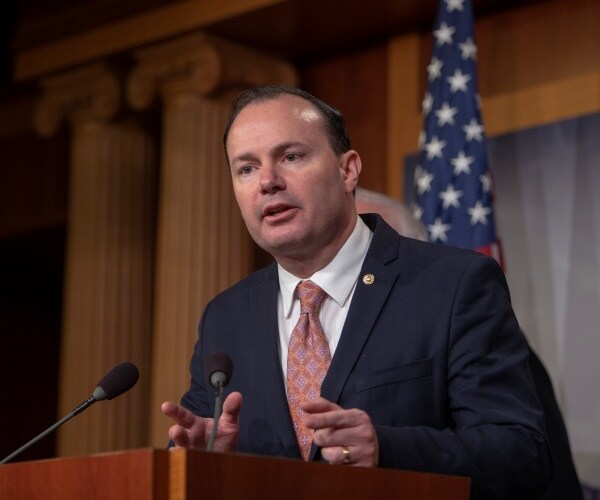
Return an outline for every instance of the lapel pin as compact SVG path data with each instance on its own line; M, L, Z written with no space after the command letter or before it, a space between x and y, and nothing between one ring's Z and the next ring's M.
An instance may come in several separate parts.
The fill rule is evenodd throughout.
M362 279L363 283L366 285L371 285L374 283L375 279L374 275L372 274L365 274Z

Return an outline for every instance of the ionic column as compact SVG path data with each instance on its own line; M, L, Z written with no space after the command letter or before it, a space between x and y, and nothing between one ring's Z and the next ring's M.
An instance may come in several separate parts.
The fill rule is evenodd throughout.
M151 142L138 124L132 121L116 124L108 122L117 112L121 98L120 84L115 74L99 64L42 80L44 96L38 108L35 123L40 135L52 135L65 118L69 121L72 134L62 343L59 411L62 417L89 396L104 373L117 363L127 360L137 364L141 373L140 382L130 393L113 401L98 403L62 428L58 438L58 455L82 454L142 446L146 444L152 310L155 198L155 156Z
M251 272L253 254L252 245L233 196L230 173L223 154L222 135L233 93L246 86L269 83L293 84L296 79L295 70L286 63L249 49L200 34L195 34L136 53L137 65L130 78L128 88L128 101L133 108L140 109L150 105L157 93L163 98L163 127L156 283L152 381L150 417L151 421L150 443L163 447L167 439L168 420L160 414L160 403L165 400L178 400L189 384L188 367L194 343L197 337L197 324L203 308L212 297Z

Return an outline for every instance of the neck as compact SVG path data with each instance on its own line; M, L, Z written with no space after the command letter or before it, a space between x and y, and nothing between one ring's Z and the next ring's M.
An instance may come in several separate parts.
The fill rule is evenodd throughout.
M290 259L278 259L277 263L287 271L297 277L305 280L327 265L335 256L337 252L331 254L330 253L319 255L323 258L309 260L305 259L300 260Z

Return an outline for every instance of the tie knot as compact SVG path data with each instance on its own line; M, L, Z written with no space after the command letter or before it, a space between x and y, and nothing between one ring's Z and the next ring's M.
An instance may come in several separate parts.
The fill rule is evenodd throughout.
M327 295L325 291L311 281L304 281L298 284L297 289L301 307L301 313L317 313L322 302L326 295Z

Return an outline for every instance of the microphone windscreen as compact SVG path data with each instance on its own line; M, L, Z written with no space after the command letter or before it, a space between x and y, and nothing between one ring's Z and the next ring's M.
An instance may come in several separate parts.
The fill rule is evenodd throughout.
M93 393L97 400L104 399L112 399L122 394L132 388L139 378L139 372L137 367L131 363L125 362L116 366L105 375L97 384L99 388L101 388L104 394L100 391Z
M233 363L231 359L227 354L220 352L214 352L208 358L205 367L205 376L212 383L212 375L217 372L223 373L225 375L225 379L223 382L223 387L226 386L230 379L233 369Z

